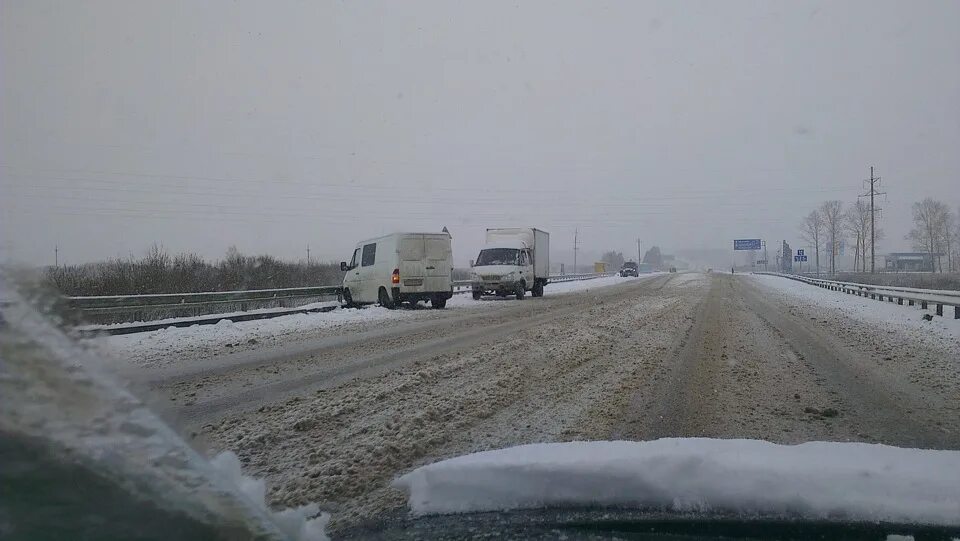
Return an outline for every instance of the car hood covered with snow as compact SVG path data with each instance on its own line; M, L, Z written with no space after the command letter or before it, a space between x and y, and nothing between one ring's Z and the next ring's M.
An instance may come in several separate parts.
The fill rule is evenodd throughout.
M783 445L754 440L721 440L694 438L633 442L580 442L528 445L462 456L421 467L395 480L394 486L406 492L413 515L424 515L564 507L609 506L677 512L717 512L756 515L955 526L960 524L960 451L906 449L876 444L823 442Z

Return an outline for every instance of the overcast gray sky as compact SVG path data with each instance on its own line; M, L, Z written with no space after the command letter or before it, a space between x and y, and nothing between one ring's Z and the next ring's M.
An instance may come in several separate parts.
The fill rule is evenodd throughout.
M0 224L4 256L35 264L50 264L58 244L62 261L77 262L142 253L155 241L172 251L196 251L216 259L232 244L245 252L304 258L306 244L318 259L344 260L357 240L390 231L451 229L458 264L474 258L486 227L532 225L552 232L555 260L569 252L576 227L587 251L615 249L634 254L637 236L670 252L682 248L726 248L738 236L795 241L800 218L825 198L853 202L873 164L890 198L883 202L884 250L906 248L910 203L927 195L960 205L960 2L637 2L200 2L53 2L4 0L0 9Z

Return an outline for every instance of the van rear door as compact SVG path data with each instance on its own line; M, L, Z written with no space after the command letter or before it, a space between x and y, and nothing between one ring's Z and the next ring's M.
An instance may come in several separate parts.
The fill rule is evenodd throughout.
M399 240L399 265L401 281L401 285L409 287L415 287L422 286L425 273L426 264L424 235L420 234L402 235Z
M449 236L445 234L424 235L426 263L425 272L429 291L449 291L452 266L452 257L451 240Z

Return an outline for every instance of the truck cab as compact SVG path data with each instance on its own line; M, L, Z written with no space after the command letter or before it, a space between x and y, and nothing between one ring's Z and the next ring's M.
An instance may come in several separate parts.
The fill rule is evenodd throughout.
M512 294L521 301L524 297L527 290L535 297L543 296L543 287L547 284L549 265L549 237L547 233L534 229L514 228L512 229L491 229L487 231L487 243L480 252L474 264L471 276L473 299L478 300L485 294L492 294L504 297Z

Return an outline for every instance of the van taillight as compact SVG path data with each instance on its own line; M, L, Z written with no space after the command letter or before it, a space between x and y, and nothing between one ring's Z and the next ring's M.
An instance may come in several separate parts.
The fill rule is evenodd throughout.
M394 269L393 273L392 274L392 284L399 284L400 282L400 276L399 269Z

